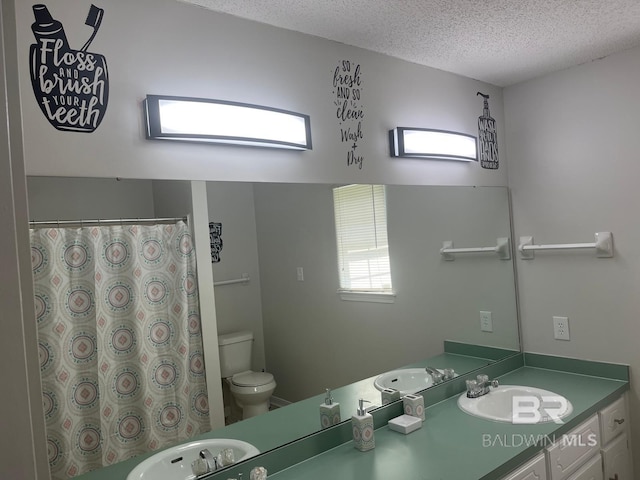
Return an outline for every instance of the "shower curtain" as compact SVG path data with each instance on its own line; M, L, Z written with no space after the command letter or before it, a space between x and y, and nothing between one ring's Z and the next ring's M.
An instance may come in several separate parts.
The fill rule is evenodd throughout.
M170 225L128 225L69 228L32 229L30 233L44 408L46 420L49 462L53 479L64 479L181 441L210 429L193 242L187 223L181 221Z

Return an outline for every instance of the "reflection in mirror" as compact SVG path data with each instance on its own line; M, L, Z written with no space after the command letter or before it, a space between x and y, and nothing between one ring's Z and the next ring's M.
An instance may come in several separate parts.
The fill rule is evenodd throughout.
M439 252L446 240L458 247L494 246L498 237L510 237L508 191L500 187L387 186L385 190L390 265L394 294L393 303L346 300L340 295L332 185L207 182L209 221L220 224L220 239L213 268L218 336L247 331L253 334L250 370L272 374L277 385L271 399L272 411L240 422L243 413L230 390L231 380L222 380L228 426L203 435L246 440L263 452L321 429L319 408L329 387L341 408L341 420L347 420L354 413L358 398L368 399L374 407L382 404L381 392L373 385L379 374L403 367L453 369L457 375L467 373L519 349L512 261L485 254L466 254L446 262ZM29 177L28 184L31 220L147 218L186 215L190 208L175 193L182 182L164 181ZM111 474L122 479L144 456L121 463ZM480 312L490 312L491 324L481 329ZM219 338L203 338L204 344L218 344ZM207 248L198 247L197 255L211 255ZM226 283L248 275L249 282Z

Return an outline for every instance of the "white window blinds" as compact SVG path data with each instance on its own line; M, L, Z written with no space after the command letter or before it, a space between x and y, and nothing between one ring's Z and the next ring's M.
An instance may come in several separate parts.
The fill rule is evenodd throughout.
M340 288L347 291L392 293L388 245L385 189L384 185L349 185L333 189L335 220L337 236L338 257L340 280Z

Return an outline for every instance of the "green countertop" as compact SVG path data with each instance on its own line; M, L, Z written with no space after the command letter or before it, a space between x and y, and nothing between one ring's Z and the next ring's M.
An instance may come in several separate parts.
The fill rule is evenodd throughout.
M189 441L207 438L230 438L248 441L262 452L278 447L320 430L319 406L324 400L324 393L269 412L195 437ZM372 377L332 390L334 401L339 402L341 406L341 415L343 420L349 419L355 411L358 398L368 399L373 405L381 406L381 393L372 385L376 375ZM445 353L401 368L423 367L428 365L435 368L453 368L457 373L464 374L492 363L494 360L457 354ZM79 480L125 480L127 475L136 465L156 452L152 452L76 477Z
M535 386L563 395L572 402L574 409L563 425L552 423L532 425L516 425L488 421L465 414L457 406L458 394L426 409L426 419L422 428L406 436L390 430L387 425L375 431L376 449L366 452L357 451L349 442L268 477L278 480L324 480L328 479L377 480L393 478L429 480L485 480L498 478L533 456L541 447L530 444L538 440L549 444L555 437L574 427L627 390L629 382L529 367L523 367L500 377L500 383L505 384Z

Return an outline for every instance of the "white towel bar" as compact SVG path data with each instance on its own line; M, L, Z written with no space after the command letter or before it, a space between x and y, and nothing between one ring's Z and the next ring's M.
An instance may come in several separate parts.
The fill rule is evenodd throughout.
M250 280L249 274L245 273L243 273L241 278L237 279L226 280L222 281L214 282L214 287L217 286L236 284L245 284L249 282Z
M511 257L510 246L508 237L502 237L497 239L497 245L490 247L479 247L457 248L453 248L453 241L447 241L443 242L443 247L439 250L444 259L448 261L453 261L455 258L455 254L466 253L496 253L501 260L509 260Z
M539 250L554 250L577 249L595 249L597 258L609 258L613 257L613 240L611 232L599 232L595 234L595 243L550 244L542 245L533 244L533 236L526 236L520 237L520 243L518 249L521 253L521 259L534 259L534 251Z

